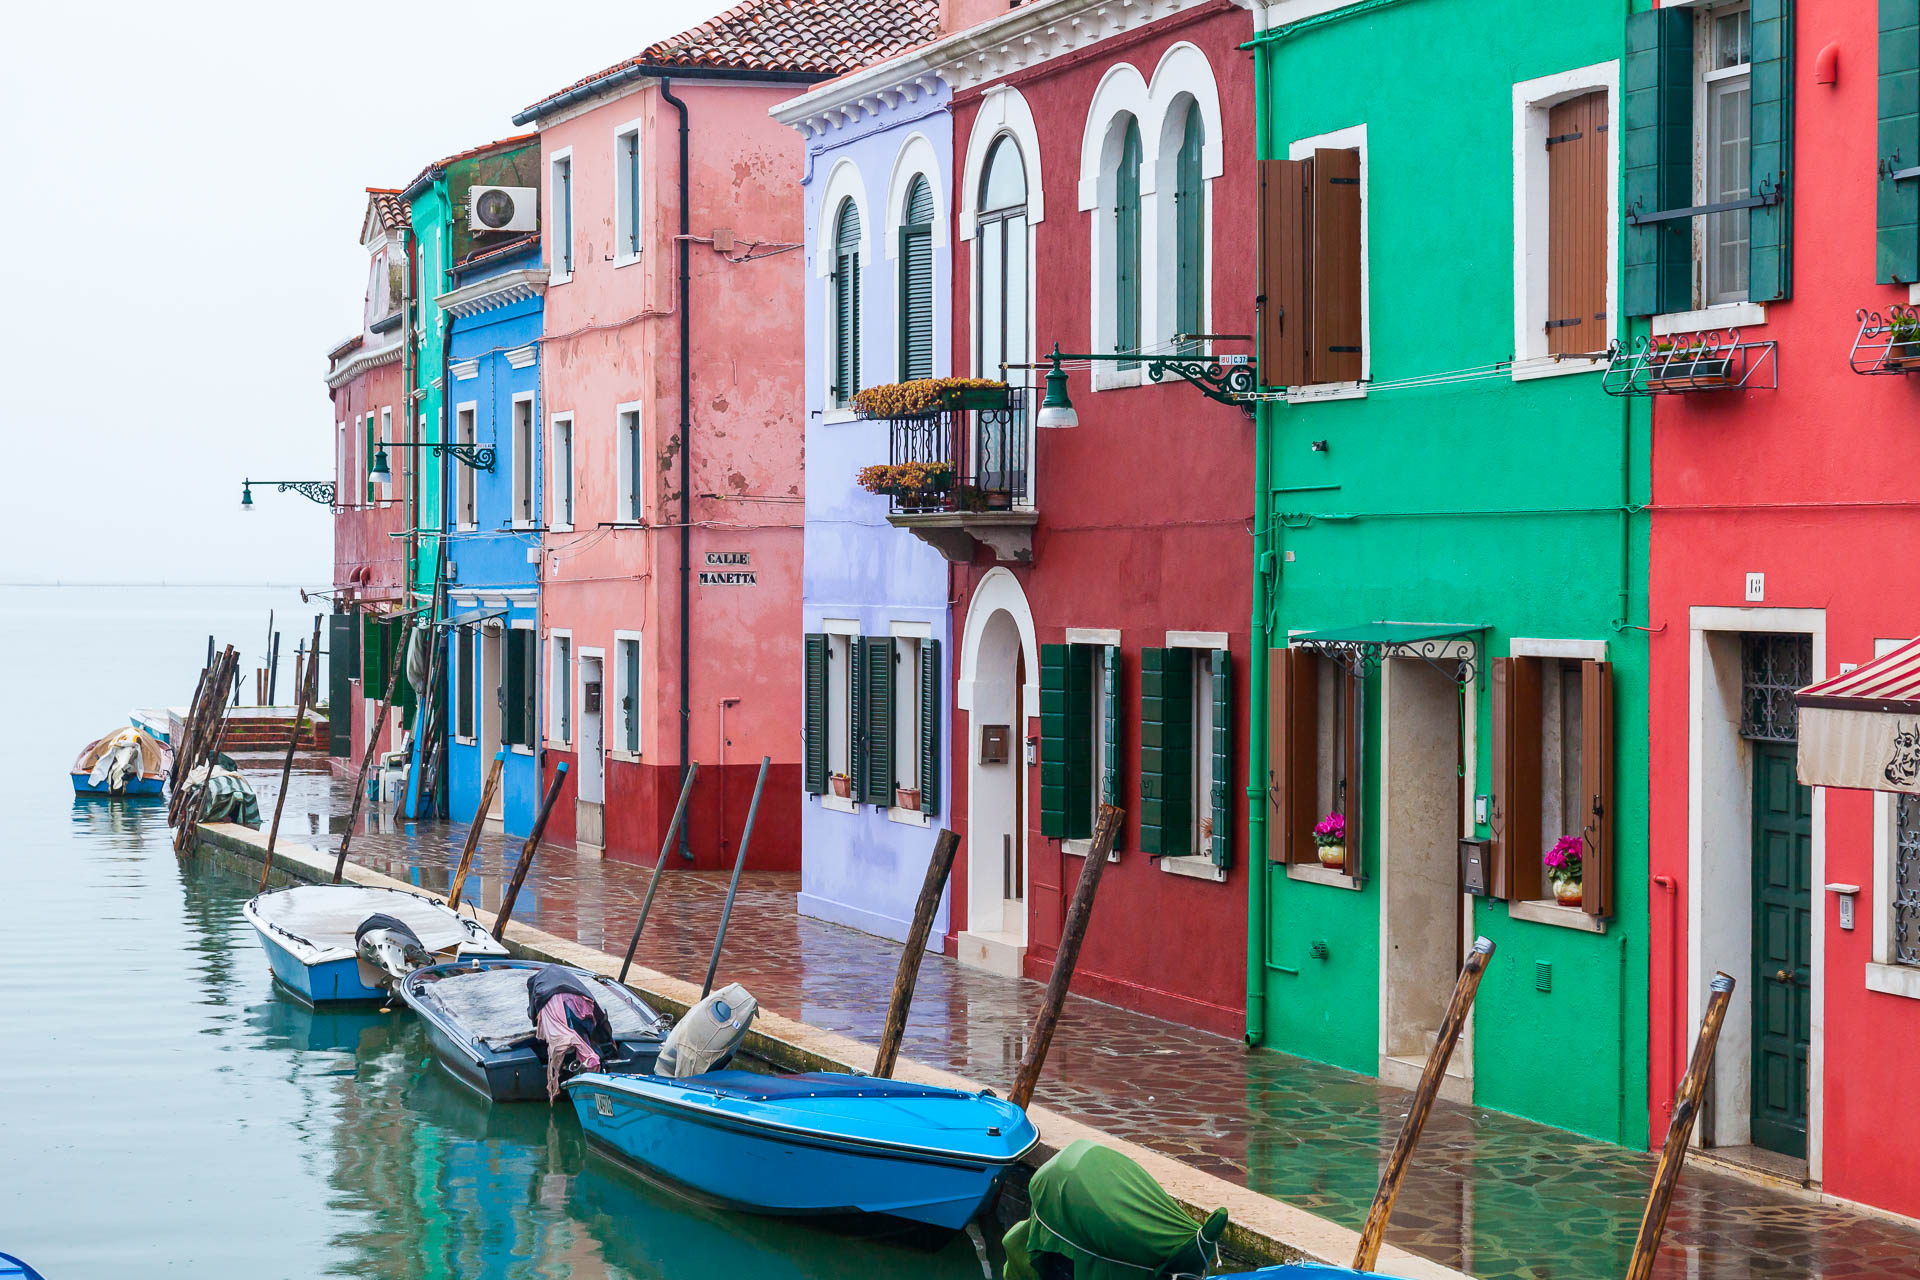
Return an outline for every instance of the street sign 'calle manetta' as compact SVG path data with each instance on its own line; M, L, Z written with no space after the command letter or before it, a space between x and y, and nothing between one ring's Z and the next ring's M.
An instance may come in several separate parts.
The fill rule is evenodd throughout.
M704 558L706 568L701 570L698 577L700 585L721 585L732 586L756 584L756 576L751 567L751 553L742 551L729 552L707 552Z

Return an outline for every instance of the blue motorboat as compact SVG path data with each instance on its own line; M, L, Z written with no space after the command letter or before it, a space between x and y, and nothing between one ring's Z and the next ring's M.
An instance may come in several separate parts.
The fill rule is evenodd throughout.
M303 885L259 895L247 903L242 912L257 931L277 981L308 1005L385 999L393 981L411 968L473 956L506 956L507 950L476 920L462 916L435 898L398 889L346 884Z
M877 1215L949 1231L962 1230L984 1208L1006 1174L1039 1140L1023 1109L993 1095L858 1075L820 1072L776 1076L727 1069L677 1079L584 1072L566 1084L588 1138L649 1176L721 1207L771 1215L847 1219Z
M0 1253L0 1280L43 1280L41 1273L22 1260L10 1254Z
M607 977L569 966L516 959L482 959L469 962L441 964L417 969L395 984L401 999L421 1017L437 1062L453 1077L495 1102L544 1100L549 1096L547 1043L536 1033L532 1004L540 999L539 988L565 975L569 988L583 991L605 1016L604 1038L596 1036L603 1072L651 1072L672 1024L629 989Z
M109 733L90 742L76 758L70 770L75 794L83 796L131 797L156 796L162 794L166 776L167 754L163 744L137 728L127 727Z

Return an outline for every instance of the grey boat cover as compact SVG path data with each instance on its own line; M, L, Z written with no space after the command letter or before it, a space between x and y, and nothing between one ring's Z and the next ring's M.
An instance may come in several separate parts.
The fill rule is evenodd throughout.
M470 1036L496 1049L533 1036L534 1025L529 1013L529 982L536 976L553 969L578 979L582 989L605 1014L614 1038L644 1038L658 1031L629 1001L614 993L612 982L597 976L582 976L556 964L540 968L494 967L437 978L420 992L422 997L435 1002Z
M299 886L263 895L255 900L254 908L259 918L318 948L336 948L353 953L361 926L377 913L405 925L429 951L443 951L462 945L472 937L456 913L429 898L401 891L364 886L332 884Z

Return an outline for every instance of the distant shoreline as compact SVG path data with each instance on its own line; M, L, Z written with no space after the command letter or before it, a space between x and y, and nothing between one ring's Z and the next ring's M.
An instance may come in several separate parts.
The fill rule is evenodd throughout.
M268 582L191 581L179 580L114 581L109 580L34 580L30 581L0 581L0 588L9 587L182 587L205 588L258 588L326 590L331 589L332 583L298 581Z

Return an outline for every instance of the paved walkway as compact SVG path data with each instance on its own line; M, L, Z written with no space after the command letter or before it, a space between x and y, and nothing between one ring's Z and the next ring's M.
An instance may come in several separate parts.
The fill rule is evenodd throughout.
M1039 1090L1039 1100L1064 1114L1355 1229L1363 1223L1381 1165L1406 1113L1408 1093L1342 1071L1075 997L1069 1002ZM1623 1274L1651 1175L1650 1157L1490 1111L1443 1102L1436 1109L1397 1204L1388 1239L1410 1251L1488 1280L1611 1280ZM1668 1280L1920 1278L1920 1232L1689 1166L1672 1212L1657 1275ZM755 873L744 879L722 960L720 981L741 981L770 1009L830 1031L877 1043L898 961L898 945L796 914L797 875ZM923 964L903 1053L1006 1091L1043 989L1039 983L995 977L931 954ZM516 906L515 920L614 954L624 953L650 871L548 845L542 849ZM705 971L727 884L724 875L670 871L663 881L637 961L697 981ZM351 853L355 861L433 892L447 892L465 828L443 824L404 824L366 817ZM282 830L331 847L344 823L347 788L323 776L295 775ZM484 837L468 894L495 908L519 843ZM268 816L279 776L255 776Z

